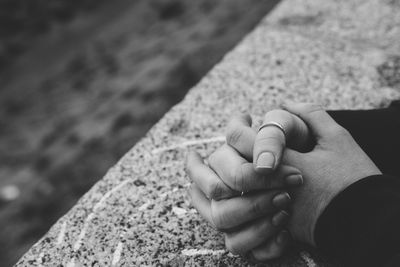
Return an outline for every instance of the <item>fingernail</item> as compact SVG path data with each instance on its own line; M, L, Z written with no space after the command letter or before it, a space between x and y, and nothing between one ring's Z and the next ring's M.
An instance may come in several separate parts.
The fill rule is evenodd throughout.
M289 242L290 238L290 235L288 231L284 230L280 232L276 238L276 242L281 245L283 245Z
M275 158L273 154L269 152L264 152L259 155L256 163L256 167L258 168L273 169L275 162Z
M287 177L286 178L286 184L290 186L298 186L303 184L303 179L302 175L298 174L294 174L296 175L291 175Z
M272 201L273 205L278 208L285 208L290 204L291 200L291 199L290 195L286 192L285 193L281 193L275 196Z
M285 211L282 210L273 216L272 220L272 224L277 227L279 226L283 226L287 222L289 218L289 214Z

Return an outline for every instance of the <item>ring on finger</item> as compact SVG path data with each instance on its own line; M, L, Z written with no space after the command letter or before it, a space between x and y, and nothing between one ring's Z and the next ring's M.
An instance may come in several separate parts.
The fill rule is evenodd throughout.
M286 136L286 132L283 126L279 123L274 121L272 121L264 123L259 127L258 132L259 132L264 128L272 126L273 127L275 127L282 131L285 136Z

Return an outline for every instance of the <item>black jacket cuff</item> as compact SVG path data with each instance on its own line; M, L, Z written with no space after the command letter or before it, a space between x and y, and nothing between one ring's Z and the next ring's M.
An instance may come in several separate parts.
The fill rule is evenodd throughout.
M384 175L373 175L360 180L346 188L333 199L320 216L317 222L315 230L315 242L320 252L333 262L346 266L392 266L393 261L398 263L400 249L400 178Z

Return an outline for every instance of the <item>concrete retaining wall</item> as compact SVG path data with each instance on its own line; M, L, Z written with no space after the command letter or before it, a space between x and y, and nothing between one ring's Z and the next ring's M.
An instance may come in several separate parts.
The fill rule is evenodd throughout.
M278 106L286 100L320 102L328 108L370 108L385 105L392 99L400 97L400 1L364 0L322 1L314 0L285 0L269 16L232 51L176 106L130 151L64 216L51 229L19 262L16 266L107 266L170 265L247 265L247 262L226 252L220 235L206 225L190 205L186 192L189 182L183 169L183 160L188 149L197 149L205 157L222 143L226 124L232 113L240 111L254 114L256 127L263 113ZM324 266L313 253L300 250L291 253L284 259L271 263L271 266Z

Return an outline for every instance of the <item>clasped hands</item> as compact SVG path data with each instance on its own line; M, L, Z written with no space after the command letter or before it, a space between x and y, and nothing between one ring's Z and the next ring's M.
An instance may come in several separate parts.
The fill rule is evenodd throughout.
M189 176L193 182L189 191L193 205L204 218L216 229L224 233L226 248L234 254L246 255L257 261L266 261L282 256L292 239L315 246L314 231L318 218L332 199L349 185L367 176L381 173L375 165L353 139L346 129L339 125L318 105L300 103L286 106L284 110L274 110L267 113L264 118L265 126L258 132L251 127L251 117L247 115L236 116L230 121L226 138L227 142L208 157L208 164L195 152L190 152L187 157L186 168ZM283 130L270 124L272 122L282 125Z

